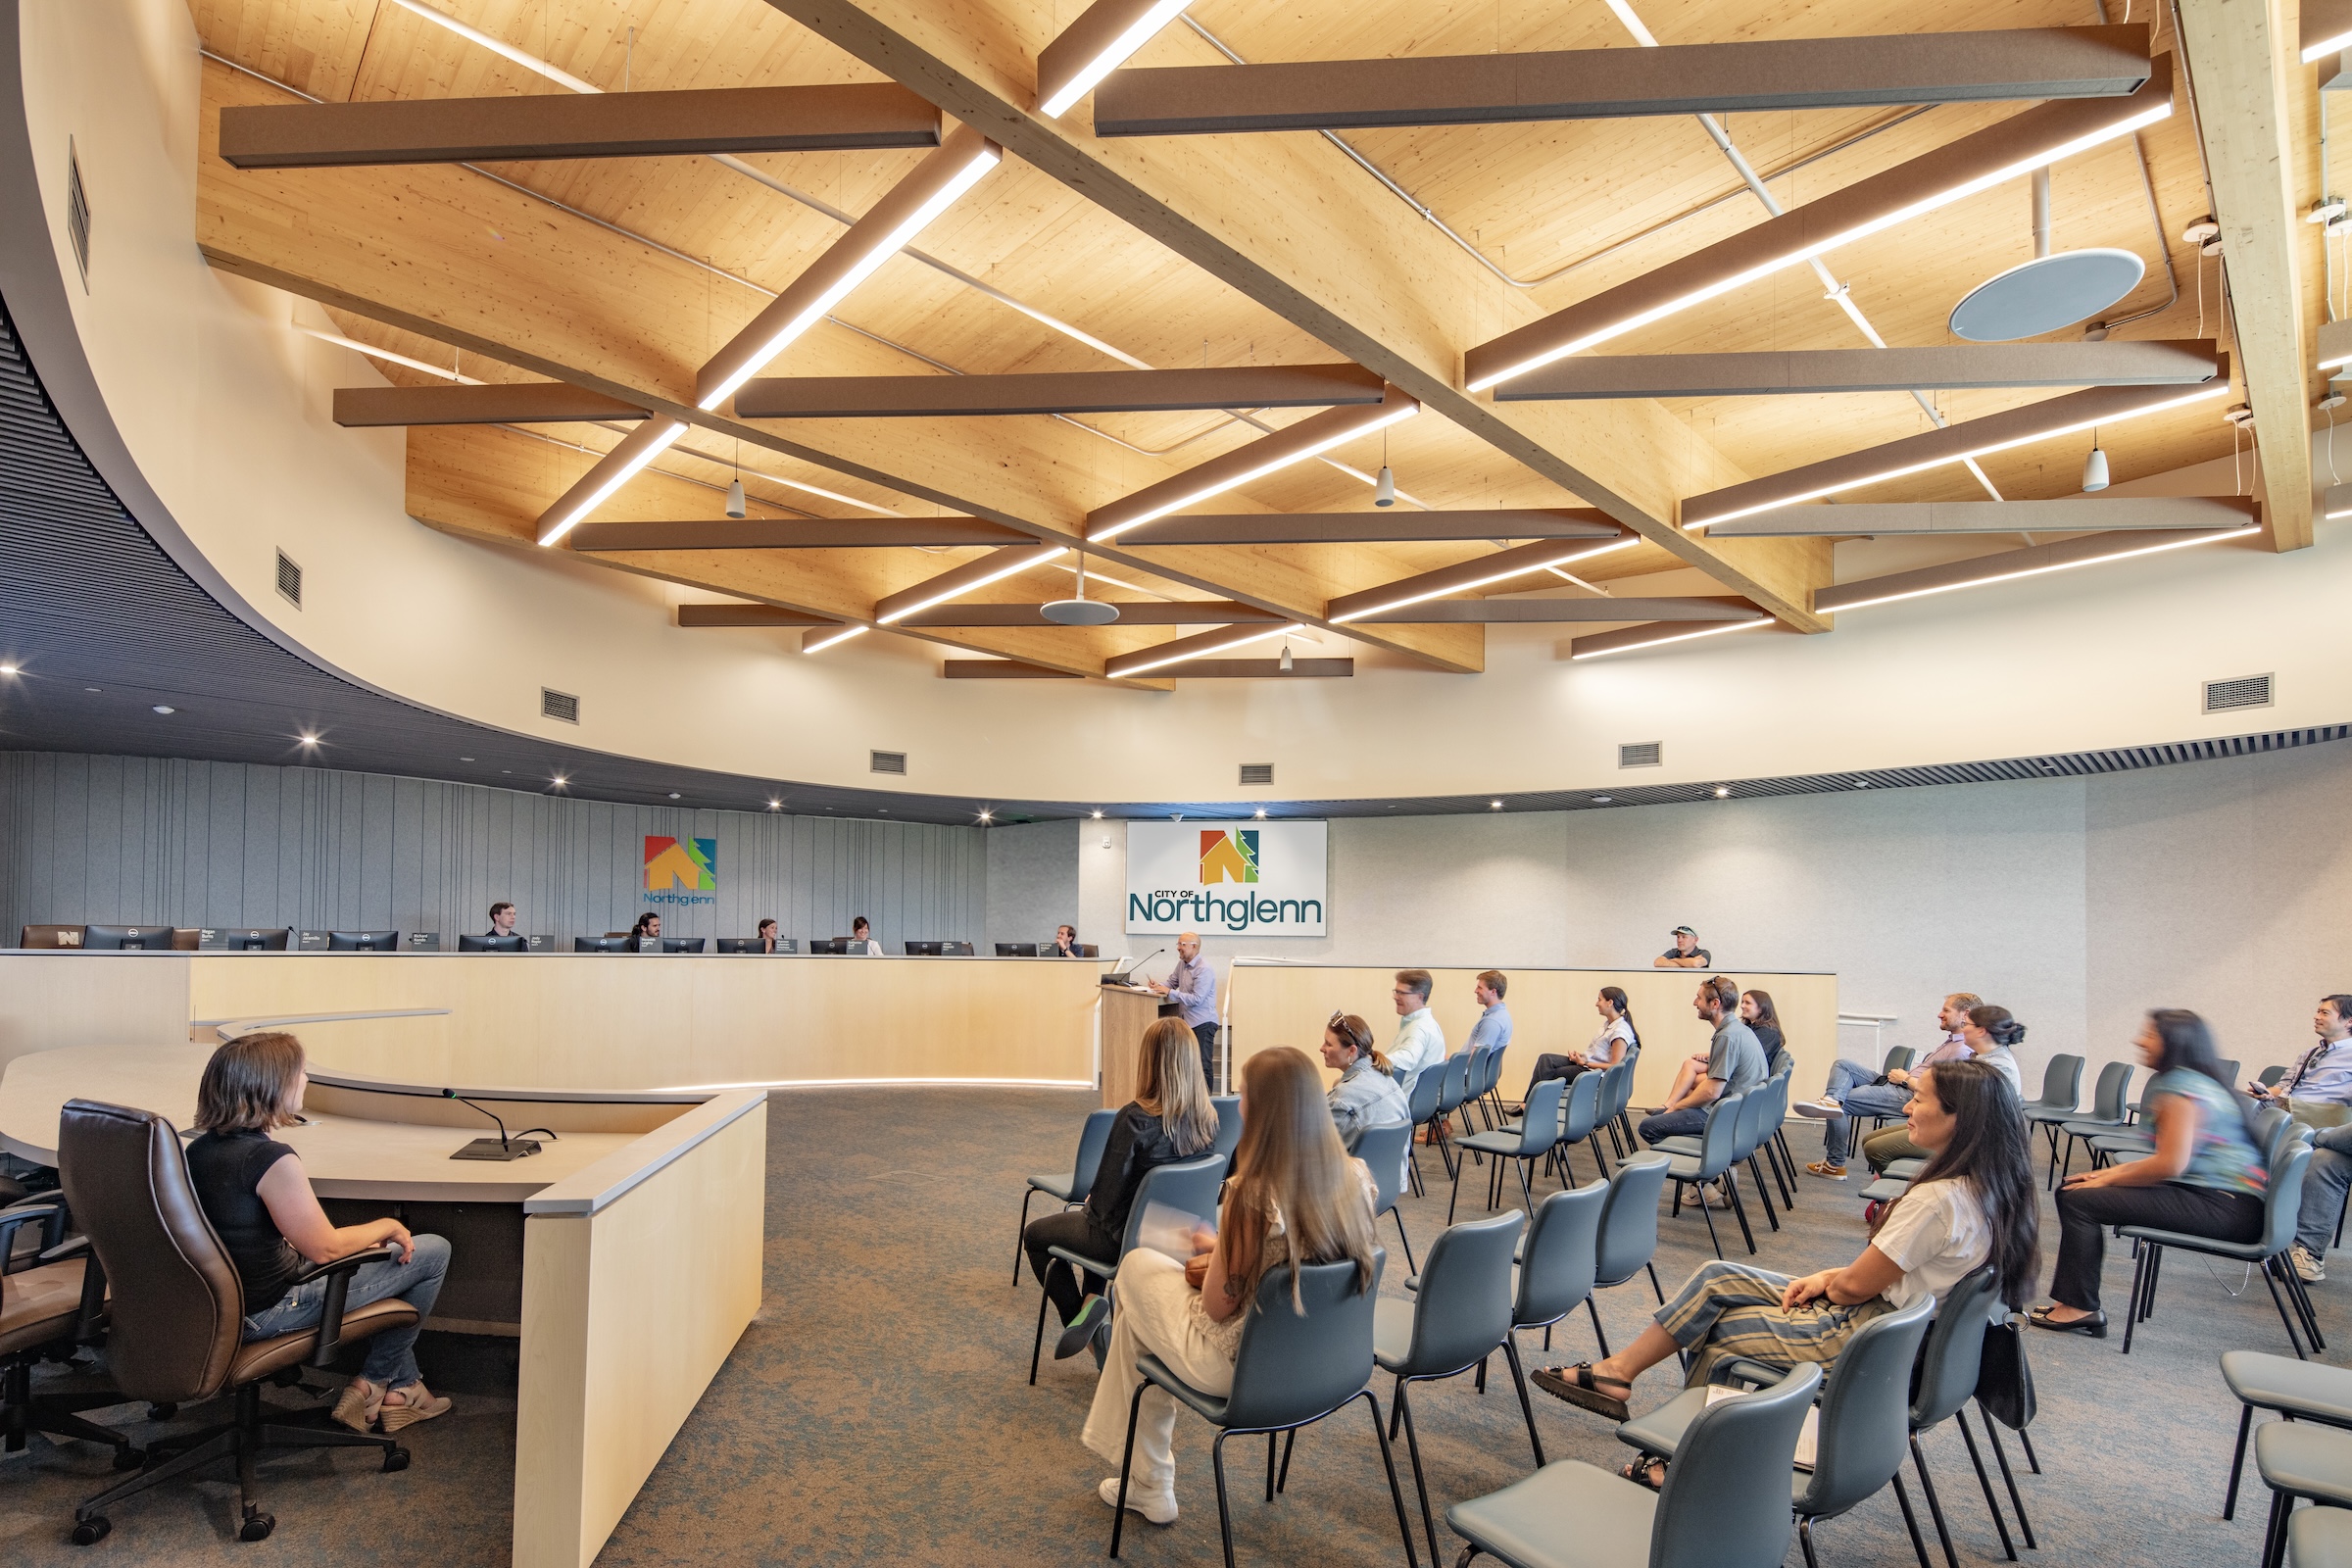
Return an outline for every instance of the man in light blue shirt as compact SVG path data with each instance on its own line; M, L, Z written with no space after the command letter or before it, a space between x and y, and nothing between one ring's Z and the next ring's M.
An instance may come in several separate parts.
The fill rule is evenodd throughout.
M1200 939L1195 931L1180 934L1177 945L1179 960L1164 983L1152 983L1150 989L1179 1005L1180 1015L1199 1041L1204 1078L1212 1087L1216 1084L1215 1061L1217 1029L1216 979L1212 965L1200 956Z
M1473 1026L1466 1045L1469 1050L1508 1048L1513 1034L1513 1021L1503 1000L1508 984L1507 977L1501 972L1490 969L1479 974L1474 984L1474 995L1484 1010Z
M1429 972L1417 969L1396 972L1392 997L1400 1023L1389 1053L1391 1073L1409 1100L1413 1082L1420 1073L1444 1062L1447 1054L1443 1031L1430 1010L1429 1000L1435 982Z
M2249 1091L2266 1102L2297 1111L2300 1120L2335 1114L2325 1107L2352 1107L2352 995L2332 995L2321 1000L2313 1019L2318 1042L2273 1090L2249 1084ZM2333 1125L2316 1128L2303 1187L2295 1244L2288 1257L2300 1277L2309 1284L2325 1282L2324 1262L2352 1185L2352 1116Z

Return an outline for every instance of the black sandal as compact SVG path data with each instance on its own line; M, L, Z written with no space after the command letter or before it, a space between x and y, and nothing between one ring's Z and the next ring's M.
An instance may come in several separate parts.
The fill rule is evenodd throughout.
M1653 1457L1636 1459L1616 1472L1620 1478L1655 1493L1662 1493L1663 1480L1668 1461Z
M1630 1410L1626 1397L1606 1394L1598 1387L1600 1383L1621 1384L1630 1396L1632 1384L1611 1378L1595 1378L1591 1362L1581 1362L1571 1367L1539 1369L1529 1380L1536 1386L1575 1405L1618 1422L1630 1420Z
M2029 1322L2034 1327L2055 1332L2077 1334L2102 1340L2108 1337L2108 1320L2104 1311L2098 1311L2078 1319L2058 1320L2051 1316L2052 1306L2044 1305L2034 1309L2028 1314Z

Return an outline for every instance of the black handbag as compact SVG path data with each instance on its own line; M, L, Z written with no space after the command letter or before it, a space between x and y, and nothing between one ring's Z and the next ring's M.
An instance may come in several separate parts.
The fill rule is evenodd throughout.
M1975 1397L1985 1415L2014 1430L2022 1431L2032 1423L2036 1412L2036 1399L2020 1319L2012 1315L1986 1326Z

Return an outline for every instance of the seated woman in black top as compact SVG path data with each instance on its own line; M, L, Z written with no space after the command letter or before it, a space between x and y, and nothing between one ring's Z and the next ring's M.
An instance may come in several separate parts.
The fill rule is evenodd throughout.
M1784 1033L1773 1000L1767 991L1748 990L1741 993L1738 1011L1756 1036L1768 1063L1784 1049Z
M291 1033L249 1034L217 1049L201 1079L195 1126L200 1132L185 1151L198 1200L239 1272L244 1296L243 1341L269 1338L317 1325L322 1316L327 1281L288 1286L305 1265L324 1263L393 1241L401 1247L400 1260L369 1262L351 1274L345 1310L396 1297L416 1307L418 1324L368 1337L363 1373L344 1390L333 1411L336 1421L363 1432L379 1422L386 1433L448 1412L452 1401L425 1389L414 1353L415 1341L436 1298L450 1258L449 1242L436 1235L413 1236L399 1221L387 1218L337 1228L323 1212L295 1151L270 1137L270 1130L298 1122L307 1082L302 1046Z
M1197 1039L1180 1018L1160 1018L1145 1031L1137 1052L1138 1098L1121 1108L1111 1127L1098 1170L1083 1206L1033 1220L1024 1231L1024 1246L1032 1268L1067 1328L1056 1349L1056 1359L1073 1355L1085 1347L1102 1321L1103 1303L1100 1296L1082 1290L1074 1269L1046 1255L1052 1245L1113 1264L1117 1261L1136 1192L1151 1168L1201 1155L1213 1146L1219 1123L1201 1068Z

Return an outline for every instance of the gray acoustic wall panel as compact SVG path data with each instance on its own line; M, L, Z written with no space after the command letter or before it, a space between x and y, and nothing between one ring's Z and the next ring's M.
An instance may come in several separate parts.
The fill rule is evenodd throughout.
M439 930L452 947L457 933L482 930L493 899L516 902L522 930L567 938L628 928L643 909L660 908L669 935L751 935L759 918L772 914L791 937L842 935L861 912L893 950L906 938L983 941L987 920L988 851L980 828L619 805L425 780L297 767L20 752L0 754L0 913L9 942L24 923L166 922L181 925ZM710 904L648 903L642 884L646 836L716 840L716 886Z

